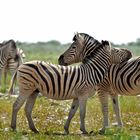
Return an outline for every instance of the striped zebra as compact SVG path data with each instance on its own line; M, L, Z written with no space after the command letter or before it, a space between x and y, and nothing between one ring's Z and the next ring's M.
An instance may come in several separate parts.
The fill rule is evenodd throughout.
M16 59L11 58L9 59L8 60L6 65L5 66L3 71L4 75L4 83L6 86L6 82L8 71L10 71L10 73L13 77L13 73L14 74L16 69L23 63L23 59L25 58L25 54L23 50L21 48L17 48L17 54Z
M13 59L16 60L17 58L17 48L14 40L11 40L7 41L3 43L0 44L0 86L1 84L2 76L2 72L7 64L7 63L9 59Z
M111 65L107 74L104 80L104 81L99 84L97 89L99 97L102 107L102 111L104 120L103 123L103 127L100 131L100 133L104 133L106 128L109 126L108 113L108 95L111 95L112 103L113 101L113 106L116 116L117 121L119 126L123 126L122 120L121 120L119 103L118 98L118 94L131 96L135 96L139 94L140 92L139 87L140 89L140 74L139 70L140 66L140 57L131 59L132 55L130 51L126 49L119 49L113 48L111 51L111 53L112 65ZM83 60L79 53L80 49L78 45L76 46L72 46L61 55L58 60L60 65L69 65L74 63L77 62L83 61ZM102 44L106 43L103 40Z
M81 66L64 66L49 64L42 61L35 61L27 62L19 66L19 67L12 79L11 84L9 91L9 94L11 94L14 82L17 74L17 79L19 87L19 95L13 105L13 108L11 124L12 129L15 130L16 128L17 113L27 98L27 101L25 107L25 112L29 125L30 129L36 133L38 133L38 131L35 127L32 119L31 114L38 92L41 92L45 96L52 99L58 100L62 100L73 99L72 107L73 109L71 113L73 114L79 106L80 110L80 129L85 135L87 132L85 126L85 115L87 98L94 93L88 91L94 91L98 83L102 82L108 70L111 63L111 56L110 47L108 44L104 46L99 42L92 37L87 34L76 34L75 40L72 44L72 46L76 46L77 44L82 47L81 51L84 57L85 57L82 62ZM65 126L65 133L68 134L69 132L69 124L71 119L69 116L69 121L67 121L67 126ZM91 48L93 49L88 52L89 47L88 42L90 42L90 46L94 46ZM85 50L86 54L83 54Z

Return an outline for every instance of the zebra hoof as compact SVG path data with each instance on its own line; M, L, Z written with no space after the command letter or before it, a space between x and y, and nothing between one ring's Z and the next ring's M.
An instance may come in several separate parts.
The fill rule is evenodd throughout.
M16 132L16 127L11 125L11 130L15 132Z
M40 132L36 129L31 129L34 133L38 134Z
M67 135L69 134L69 130L67 126L64 126L64 134Z
M105 134L105 130L107 130L105 128L101 128L99 131L99 135L100 133L101 135Z
M65 129L64 134L64 135L68 135L69 133L68 129L67 132Z
M89 133L85 130L81 132L83 133L82 134L86 135L87 134Z

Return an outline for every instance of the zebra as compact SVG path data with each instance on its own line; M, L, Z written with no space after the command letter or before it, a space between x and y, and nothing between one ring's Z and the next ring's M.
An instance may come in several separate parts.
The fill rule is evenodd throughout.
M102 108L103 118L103 127L100 131L100 133L104 133L105 132L105 128L109 127L108 112L108 95L111 95L113 106L116 115L117 123L118 121L118 126L122 127L123 125L120 114L120 110L118 98L118 94L123 95L131 96L135 96L139 94L140 92L139 87L140 89L140 81L139 83L140 77L140 71L139 73L140 65L140 57L134 58L132 58L132 54L129 50L125 49L119 49L113 48L111 51L112 63L104 80L104 81L99 84L97 90L101 104ZM60 56L58 60L59 64L64 65L69 65L78 62L82 61L82 59L79 53L78 52L80 51L80 47L78 45L76 46L72 46L61 55ZM102 41L102 44L104 44L104 41Z
M8 71L10 71L10 73L13 77L13 73L14 74L16 69L23 63L23 59L26 57L24 52L23 49L19 48L17 48L17 54L16 59L11 58L9 59L8 60L6 65L5 66L3 71L4 75L4 83L6 86L6 82Z
M14 40L10 40L8 41L7 41L3 43L0 44L0 86L1 84L2 76L2 72L6 65L7 65L7 61L10 59L12 59L16 60L17 58L17 48Z
M41 92L45 96L52 99L59 100L64 100L73 99L72 107L73 109L71 113L73 114L77 109L78 105L80 109L80 129L82 133L87 134L85 127L85 117L87 97L92 96L91 90L95 90L97 84L102 82L108 70L111 63L111 55L110 48L109 44L104 46L98 41L89 35L84 33L83 34L77 33L75 39L76 41L72 42L72 46L78 45L82 47L81 51L84 57L81 65L77 66L63 66L51 64L46 63L42 61L35 61L27 62L19 66L17 71L12 78L11 85L9 91L9 95L11 94L14 82L17 74L17 79L19 87L19 95L13 105L12 117L11 124L11 128L16 131L16 126L17 114L19 110L27 98L27 101L25 107L25 112L28 122L30 129L36 133L39 133L35 126L32 119L31 114L38 92ZM69 125L70 121L69 121L65 127L64 128L66 134L70 133L69 132ZM89 50L89 44L93 46L89 53L85 50ZM86 53L84 55L84 49ZM69 116L69 120L71 119Z

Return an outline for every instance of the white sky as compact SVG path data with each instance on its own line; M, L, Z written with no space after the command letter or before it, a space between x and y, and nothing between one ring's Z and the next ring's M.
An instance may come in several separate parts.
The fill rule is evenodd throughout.
M140 0L0 0L0 41L11 39L22 41L33 42L42 41L57 40L62 43L66 43L71 42L74 34L74 32L83 32L87 33L91 35L95 38L99 40L106 39L115 43L124 43L134 41L138 38L140 38Z

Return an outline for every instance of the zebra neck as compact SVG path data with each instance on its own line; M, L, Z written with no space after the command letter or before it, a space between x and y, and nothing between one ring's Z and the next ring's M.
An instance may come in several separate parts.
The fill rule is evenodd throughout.
M102 47L102 45L96 40L92 40L90 43L88 40L88 43L85 43L85 46L88 46L84 48L86 49L83 51L83 57L85 57L92 53L93 51L94 53L96 49L96 51Z
M96 85L101 82L102 82L108 71L110 64L110 57L106 55L98 54L100 55L96 55L96 57L92 58L92 57L87 60L86 63L82 64L81 65L81 70L83 73L83 74L85 77L86 82L92 86Z
M82 74L84 81L88 84L86 85L93 86L94 86L103 81L105 75L105 71L102 67L101 69L100 66L97 66L93 63L91 64L87 63L89 64L82 65L80 66L80 70L82 73Z

